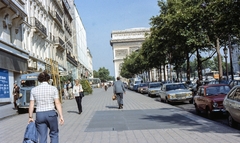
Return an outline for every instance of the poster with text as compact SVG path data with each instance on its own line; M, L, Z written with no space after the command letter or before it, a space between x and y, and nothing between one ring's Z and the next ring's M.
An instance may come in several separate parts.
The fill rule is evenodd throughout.
M8 70L2 69L0 67L0 98L10 98L9 87L9 83Z

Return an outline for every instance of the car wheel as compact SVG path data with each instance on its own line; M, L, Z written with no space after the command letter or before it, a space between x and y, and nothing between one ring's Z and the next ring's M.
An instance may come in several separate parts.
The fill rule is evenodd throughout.
M206 114L207 118L212 119L213 119L213 113L208 109L210 108L206 108Z
M229 114L228 119L228 125L231 127L236 128L237 126L237 122L232 118L231 114Z
M148 93L148 97L151 97L150 93L149 95Z
M169 103L169 102L166 96L165 98L165 103Z
M161 97L160 95L160 102L164 102L162 98Z
M193 103L193 99L189 100L189 103L192 104Z
M24 109L17 107L18 113L19 114L20 114L24 113Z
M197 114L199 115L200 114L200 110L198 108L196 104L194 104L196 113Z

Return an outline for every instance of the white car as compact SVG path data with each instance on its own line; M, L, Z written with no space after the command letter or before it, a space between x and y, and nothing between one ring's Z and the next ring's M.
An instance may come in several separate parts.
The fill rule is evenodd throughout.
M173 102L179 102L190 101L192 98L192 91L188 90L184 84L182 83L166 83L168 84L163 84L163 85L160 91L159 90L160 101L165 101L166 103Z

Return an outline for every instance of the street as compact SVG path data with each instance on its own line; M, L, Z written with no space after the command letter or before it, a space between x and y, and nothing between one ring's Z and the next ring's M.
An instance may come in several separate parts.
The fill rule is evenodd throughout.
M175 143L184 143L189 142L193 143L212 142L224 143L229 142L236 143L240 142L240 131L219 123L193 114L175 106L156 101L156 98L150 98L144 95L128 90L124 96L124 104L123 109L117 109L118 106L116 101L112 101L111 97L113 96L112 86L106 91L102 88L95 88L92 95L86 95L83 99L83 112L81 115L77 114L77 108L75 100L64 100L62 105L63 107L63 112L65 123L63 126L59 126L59 131L60 143L77 143L81 142L86 143L100 143L98 142L107 143L153 143L164 142ZM1 129L0 134L0 142L7 143L11 143L22 142L25 129L27 125L28 117L28 113L17 115L7 117L0 120L0 125ZM0 114L4 114L3 109L5 105L0 107ZM13 110L11 109L4 109L5 110Z

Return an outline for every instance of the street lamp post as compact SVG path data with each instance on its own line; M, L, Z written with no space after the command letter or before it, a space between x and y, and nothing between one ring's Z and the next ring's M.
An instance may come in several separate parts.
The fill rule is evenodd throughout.
M223 50L225 57L224 55L226 67L226 75L228 81L228 70L227 63L227 59L228 55L227 57L228 51L228 50L225 46Z

